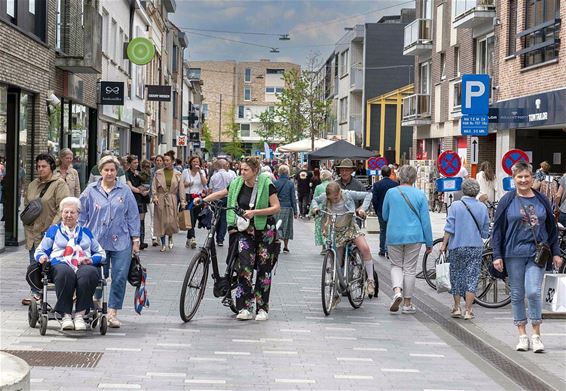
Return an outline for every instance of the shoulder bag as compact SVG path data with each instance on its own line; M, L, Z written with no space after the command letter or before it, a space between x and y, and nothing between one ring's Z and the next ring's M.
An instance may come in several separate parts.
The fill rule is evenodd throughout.
M406 194L399 189L399 187L396 187L396 188L402 196L407 204L415 215L418 217L419 221L421 221L420 215L410 201ZM422 221L421 224L422 226Z
M534 239L536 247L535 257L534 261L536 265L542 268L546 267L548 261L551 259L552 255L550 247L547 243L542 242L538 242L536 236L534 229L530 221L530 217L524 204L520 196L516 195L528 219L528 223Z
M25 208L20 215L20 219L24 225L31 225L40 215L43 209L42 198L50 186L54 181L49 181L51 182L47 183L40 193L38 198L31 200Z

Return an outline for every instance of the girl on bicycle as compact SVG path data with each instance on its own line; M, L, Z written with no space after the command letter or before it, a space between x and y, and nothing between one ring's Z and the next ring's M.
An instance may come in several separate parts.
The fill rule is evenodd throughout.
M328 212L338 214L354 213L361 217L365 217L365 212L369 207L371 202L372 194L368 192L364 192L345 190L341 189L337 182L330 182L327 186L325 192L312 200L312 213L316 215L320 208L324 209ZM353 218L345 224L340 224L340 221L337 222L335 235L338 254L342 254L344 247L349 241L353 241L361 253L367 276L367 283L366 292L369 297L373 297L375 293L375 284L373 270L373 261L369 246L363 233L361 233ZM361 207L356 210L355 203L363 200Z
M256 313L255 320L264 321L268 319L270 287L272 282L271 277L275 251L276 225L273 216L280 211L280 205L275 187L271 181L271 177L264 173L260 173L259 162L254 158L248 158L240 164L240 176L234 179L226 189L215 192L205 197L204 201L208 202L228 197L228 208L233 208L237 206L246 211L243 216L247 221L237 218L234 210L227 210L227 222L230 232L237 227L238 232L238 286L236 290L236 306L238 310L237 320L249 320L253 318L254 301L256 306ZM252 279L255 267L257 271L254 293L252 291ZM200 202L200 198L193 200L197 206Z

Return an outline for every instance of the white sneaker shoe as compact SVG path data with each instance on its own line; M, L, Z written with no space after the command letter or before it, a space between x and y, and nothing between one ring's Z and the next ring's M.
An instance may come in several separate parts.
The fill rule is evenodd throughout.
M72 317L70 314L65 314L62 320L61 326L62 330L74 330L75 328Z
M403 298L402 297L401 293L395 293L393 301L390 307L390 312L397 312L401 303Z
M528 351L529 349L529 339L527 335L521 335L519 338L519 342L516 346L516 350L519 351Z
M402 314L415 314L416 312L416 307L412 304L408 306L402 306Z
M86 331L86 323L81 315L75 315L74 324L74 329L78 331Z
M255 318L256 321L264 321L268 320L268 314L265 310L261 309L260 309L257 314Z
M540 353L544 351L544 346L541 340L540 335L534 334L533 334L531 338L531 342L533 351L535 353Z
M236 317L236 319L241 320L249 320L253 319L253 315L249 310L243 309L242 310L241 309Z

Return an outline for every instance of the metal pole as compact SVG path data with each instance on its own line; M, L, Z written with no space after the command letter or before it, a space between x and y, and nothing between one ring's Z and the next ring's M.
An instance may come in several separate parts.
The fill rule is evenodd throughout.
M222 114L222 94L220 94L219 107L219 121L218 138L217 151L217 155L221 154L220 153L221 145L221 134Z

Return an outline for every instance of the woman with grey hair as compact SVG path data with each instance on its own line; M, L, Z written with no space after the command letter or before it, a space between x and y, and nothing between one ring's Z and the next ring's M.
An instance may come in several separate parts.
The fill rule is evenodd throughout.
M72 150L68 148L62 148L59 153L59 166L55 172L59 174L61 178L65 181L70 191L70 194L75 197L79 197L81 192L80 181L79 175L77 170L72 167L72 164L74 156Z
M328 170L324 169L320 171L320 177L321 183L315 187L314 192L313 199L325 193L326 188L332 179L332 172ZM321 216L315 216L314 223L315 221L315 227L314 231L315 243L316 246L322 246L321 255L326 254L325 245L325 240L322 233Z
M399 170L397 175L401 185L388 190L385 196L382 212L383 220L387 222L386 243L391 264L391 275L394 298L390 308L390 312L397 312L403 300L402 314L414 314L417 310L411 302L416 280L417 262L422 244L425 243L427 254L432 250L432 232L427 198L423 192L413 186L417 175L416 168L405 164Z
M283 252L289 253L288 242L293 239L293 218L298 218L298 211L295 186L289 178L289 167L285 165L280 165L278 168L279 179L274 182L280 204L280 212L276 215L275 220L281 220L282 223L278 231L278 235L284 242Z
M454 202L448 210L447 222L444 229L445 233L441 251L445 253L448 248L448 260L450 267L451 294L453 295L454 303L451 313L452 318L460 318L462 314L460 306L461 297L465 297L465 310L464 319L469 320L473 318L472 306L479 279L483 248L483 239L489 238L489 219L486 206L476 198L480 191L480 184L474 179L466 179L462 184L463 197L459 200Z

